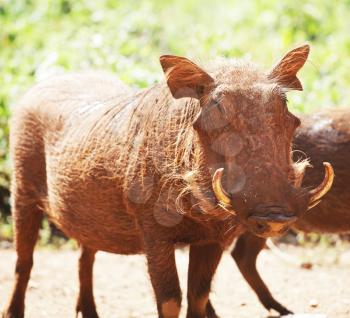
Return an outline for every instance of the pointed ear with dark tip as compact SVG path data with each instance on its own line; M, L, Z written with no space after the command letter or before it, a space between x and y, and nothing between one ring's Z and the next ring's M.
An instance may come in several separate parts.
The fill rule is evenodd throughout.
M305 45L292 50L285 55L282 59L273 69L268 76L268 78L277 81L277 83L286 88L290 90L298 90L302 91L303 89L302 85L296 75L297 73L305 63L308 57L310 48L309 45Z
M173 97L178 98L186 97L201 98L206 89L215 81L207 73L194 63L187 59L183 57L168 55L164 55L160 57L160 63L166 76L167 84L170 90Z

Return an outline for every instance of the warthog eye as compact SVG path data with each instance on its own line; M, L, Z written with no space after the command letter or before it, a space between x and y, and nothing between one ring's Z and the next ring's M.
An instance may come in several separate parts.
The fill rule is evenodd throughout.
M214 99L212 99L212 103L213 107L216 107L223 115L224 111L224 110L220 102Z

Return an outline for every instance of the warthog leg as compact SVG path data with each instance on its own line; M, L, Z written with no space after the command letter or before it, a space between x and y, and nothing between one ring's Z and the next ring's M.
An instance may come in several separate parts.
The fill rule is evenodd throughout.
M189 267L188 274L188 303L187 318L203 318L207 317L206 310L207 304L209 299L209 295L211 283L214 274L221 258L223 251L219 244L208 244L204 245L191 245L190 248Z
M79 261L79 280L80 286L79 295L77 300L76 311L77 317L79 312L81 312L83 318L98 318L95 305L93 293L93 268L95 257L96 251L88 248L82 245L81 249L81 253Z
M267 310L274 309L282 315L286 315L292 313L291 311L286 308L273 298L269 290L263 281L258 272L256 266L256 261L257 257L260 252L264 247L266 239L260 238L248 233L246 233L239 237L233 250L231 254L235 261L238 267L245 279L257 295L259 299L263 305Z
M24 317L24 310L25 294L30 276L31 271L33 264L33 252L42 220L42 213L38 208L37 202L33 202L33 197L26 197L18 195L17 189L13 189L13 193L14 203L12 208L13 210L13 214L15 235L15 241L17 256L15 271L15 282L9 304L3 315L4 318L20 318Z
M209 299L207 305L206 310L207 318L219 318L219 317L216 313L214 308L210 300Z
M145 237L145 250L151 282L155 293L159 318L177 318L179 317L181 302L181 293L175 260L174 245L171 243L160 241L150 235L152 237Z

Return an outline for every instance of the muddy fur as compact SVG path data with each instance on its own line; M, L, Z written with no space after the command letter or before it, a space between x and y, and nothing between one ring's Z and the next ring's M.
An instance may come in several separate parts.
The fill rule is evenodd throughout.
M92 291L92 268L95 254L97 250L125 254L146 253L150 277L155 293L159 317L177 317L181 303L181 293L176 270L174 247L178 244L190 244L189 286L188 291L189 306L187 317L205 317L211 280L224 249L245 229L256 230L249 220L251 213L266 216L271 205L278 206L279 213L299 217L305 212L309 202L308 191L295 185L295 179L304 172L305 163L294 163L291 154L291 145L294 133L300 121L287 109L285 91L295 88L296 74L305 62L309 51L308 45L288 53L272 72L266 72L249 63L238 61L222 61L214 64L205 71L185 58L166 56L161 57L161 63L167 80L144 90L131 89L107 73L84 73L60 76L39 84L30 90L19 103L14 112L11 124L11 151L14 171L12 193L16 248L18 255L15 286L5 317L22 317L24 313L24 296L33 261L32 254L43 213L66 234L80 242L83 251L79 262L80 290L77 307L84 317L97 317ZM211 182L214 172L221 167L225 168L224 186L231 195L232 205L223 207L213 193ZM267 225L262 234L266 236L279 234Z

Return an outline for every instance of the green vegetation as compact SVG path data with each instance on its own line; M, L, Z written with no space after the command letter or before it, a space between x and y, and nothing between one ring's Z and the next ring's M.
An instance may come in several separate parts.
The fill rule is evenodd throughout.
M301 73L305 93L293 92L289 97L291 107L296 111L309 112L323 107L350 105L350 36L350 0L333 1L319 0L306 1L300 0L289 1L259 0L252 1L224 0L219 2L206 0L201 1L187 0L168 1L66 0L0 0L0 70L1 74L0 97L0 215L4 221L9 211L8 196L9 176L8 139L8 120L11 107L30 85L54 73L94 68L108 69L119 75L124 81L137 86L146 86L162 79L162 74L158 60L159 55L169 53L187 56L202 61L219 56L230 57L246 57L270 67L287 50L305 42L312 44L310 60ZM11 236L10 230L6 227L0 227L0 235Z

